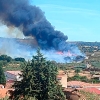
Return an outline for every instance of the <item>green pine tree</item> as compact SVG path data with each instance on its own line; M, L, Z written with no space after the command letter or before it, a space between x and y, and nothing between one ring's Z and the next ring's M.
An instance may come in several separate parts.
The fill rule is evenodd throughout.
M6 84L6 80L2 66L0 64L0 84L6 85L4 84Z
M14 94L14 98L15 96L14 100L19 100L20 96L22 95L24 98L24 100L27 100L32 97L35 97L36 100L65 100L64 93L63 94L62 89L60 85L58 85L58 82L56 77L57 75L57 67L53 65L50 61L46 61L46 60L40 52L40 50L38 50L36 56L33 56L33 57L32 61L27 63L27 64L23 69L21 77L22 77L24 78L20 81L18 82L14 82L16 83L12 86L15 88ZM32 100L34 100L33 98Z

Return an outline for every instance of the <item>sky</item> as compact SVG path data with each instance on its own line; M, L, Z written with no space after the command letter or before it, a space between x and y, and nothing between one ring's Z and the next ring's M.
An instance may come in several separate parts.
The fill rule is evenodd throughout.
M82 41L97 42L95 41L100 42L100 0L32 0L30 1L31 5L35 5L41 8L42 10L45 14L47 20L54 26L56 30L58 30L62 32L69 37L67 41Z

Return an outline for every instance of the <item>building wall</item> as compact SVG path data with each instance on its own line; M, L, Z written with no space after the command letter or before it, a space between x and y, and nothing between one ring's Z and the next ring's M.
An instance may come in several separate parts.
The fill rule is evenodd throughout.
M65 75L62 75L61 80L59 80L62 86L63 87L67 88L67 74L63 74Z

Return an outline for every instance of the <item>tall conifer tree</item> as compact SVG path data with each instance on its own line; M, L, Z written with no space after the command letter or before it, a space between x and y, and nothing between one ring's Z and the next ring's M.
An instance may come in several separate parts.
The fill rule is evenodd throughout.
M37 55L33 57L32 61L27 63L27 64L23 69L21 77L23 77L21 81L17 82L14 82L16 83L12 86L15 88L14 94L14 98L15 96L14 100L18 100L19 99L22 94L24 98L24 100L28 100L31 97L35 97L36 100L65 100L64 94L63 94L61 86L58 85L57 76L56 78L57 74L57 67L53 65L50 61L46 61L46 60L40 52L40 50L37 50ZM34 100L33 98L32 100Z

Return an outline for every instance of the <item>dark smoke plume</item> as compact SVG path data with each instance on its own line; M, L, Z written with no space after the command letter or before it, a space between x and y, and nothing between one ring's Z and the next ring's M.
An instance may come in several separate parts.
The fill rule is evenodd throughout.
M54 29L50 22L45 18L44 14L41 10L41 9L35 6L33 6L29 4L29 0L0 0L0 19L2 23L7 25L8 26L12 27L16 27L20 29L26 37L27 36L31 36L35 37L35 38L37 41L39 46L43 49L49 49L54 48L56 50L67 51L67 49L69 49L67 44L66 41L68 37L66 36L61 32Z

